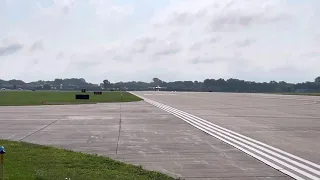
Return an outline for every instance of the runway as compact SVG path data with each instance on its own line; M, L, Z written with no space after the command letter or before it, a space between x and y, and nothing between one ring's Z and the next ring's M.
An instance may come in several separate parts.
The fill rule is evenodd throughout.
M256 94L206 93L180 93L156 92L152 94L137 94L147 102L168 112L183 120L196 128L201 130L216 138L225 142L268 165L296 179L320 179L320 165L314 162L319 162L320 155L318 150L320 143L313 142L320 142L320 121L317 109L319 109L319 97L288 96ZM261 121L255 121L256 127L254 133L262 132L265 136L258 135L257 139L260 139L268 143L261 142L229 129L242 129L243 134L246 127L241 127L243 123L248 124L253 124L247 122L247 118L252 116L256 118L259 117ZM191 114L156 101L160 101L167 103L172 104L176 107L180 105L182 109L190 110L191 107L194 112L194 106L196 103L201 110L209 110L211 105L215 107L219 104L219 108L212 108L213 112L207 112L206 114L195 112L209 121ZM224 121L225 117L230 117L233 120L241 118L242 122L236 123L232 123L233 128L227 129L211 122L218 121L218 123L224 126L231 126ZM288 129L280 131L268 129L269 121L265 122L263 118L267 119L269 118L279 120L275 123L271 124L274 128L281 127ZM278 146L288 150L287 152L267 144L274 144L275 139L269 138L273 136L277 136ZM310 161L294 155L288 152L295 152L313 161ZM282 119L290 119L291 125L281 122ZM281 134L291 135L291 139L286 139L286 137L281 137ZM212 115L216 120L219 115L224 117L214 121ZM150 95L155 101L145 97ZM300 135L302 134L309 135L307 138ZM187 100L194 103L183 103ZM301 140L300 144L296 144L297 140ZM172 95L180 95L177 97L172 97ZM227 112L219 112L227 109ZM260 115L254 115L257 111ZM228 100L233 98L233 102ZM264 130L258 127L264 127Z
M119 103L87 105L41 106L17 107L0 107L0 138L24 141L60 147L84 152L101 154L125 162L142 165L147 169L160 171L175 177L181 177L187 179L230 179L234 180L273 179L300 179L319 179L320 149L320 97L267 95L261 94L202 93L142 92L133 92L144 97L146 101L131 103ZM119 123L121 118L121 130Z

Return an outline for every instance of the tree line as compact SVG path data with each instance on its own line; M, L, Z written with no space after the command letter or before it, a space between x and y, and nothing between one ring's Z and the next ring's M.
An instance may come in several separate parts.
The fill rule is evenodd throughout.
M56 79L52 81L45 81L41 80L27 83L21 80L17 80L15 79L6 81L0 79L0 88L13 89L24 89L47 90L78 90L84 88L91 90L104 90L108 91L119 90L138 91L143 90L154 90L156 86L165 87L162 91L196 91L200 92L204 91L208 92L245 92L249 93L260 92L320 92L320 77L316 77L314 81L310 81L298 83L288 83L284 81L257 82L241 80L232 78L228 79L206 79L203 81L182 81L166 82L158 78L153 78L151 82L134 81L126 82L120 82L112 83L107 79L99 84L88 83L85 79L81 78Z

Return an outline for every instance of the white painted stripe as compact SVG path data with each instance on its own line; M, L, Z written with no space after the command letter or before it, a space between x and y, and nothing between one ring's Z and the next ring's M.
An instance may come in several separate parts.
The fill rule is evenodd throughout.
M196 118L209 124L212 126L214 126L230 133L234 134L243 138L251 141L264 146L274 150L276 151L284 154L291 157L308 164L317 168L320 169L320 165L314 163L301 158L286 152L271 146L248 137L232 131L222 127L214 124L203 119L195 116L193 115L180 110L179 111L184 113L185 115ZM318 172L319 174L319 171Z
M189 118L178 113L180 112L178 111L173 110L168 107L160 105L155 103L154 105L166 111L171 113L184 120L189 120L193 126L198 127L200 127L218 135L219 136L224 138L220 138L222 139L225 138L246 148L257 153L278 163L301 174L312 179L318 179L318 178L306 172L280 160L269 155L263 152L249 146L231 138L220 133L216 132L210 128L205 125L207 124L202 123L202 124L198 122L194 119L193 118Z
M296 179L304 179L295 173L298 173L306 177L313 179L320 179L320 177L313 176L315 175L320 175L320 171L319 171L287 157L282 156L285 155L305 163L312 166L316 168L320 168L320 165L314 163L301 158L281 150L258 141L237 133L219 126L200 118L180 110L171 107L157 102L152 100L141 97L143 99L147 102L168 112L176 116L195 127L235 147L250 155L274 168ZM266 159L265 158L270 159L295 172L294 173L282 168ZM249 151L250 150L256 153L260 154L260 156ZM306 172L298 168L300 168L307 170ZM313 175L307 172L308 171L314 174ZM277 153L282 153L283 155L279 154ZM285 162L279 159L287 161ZM263 153L265 152L270 154Z
M246 140L238 137L227 132L225 132L209 124L208 121L202 120L204 121L200 121L184 113L184 112L168 106L164 106L160 104L158 105L162 106L167 109L185 116L186 117L190 118L195 121L210 128L212 129L210 130L214 130L227 135L233 138L243 142L259 149L277 157L285 160L301 168L308 170L308 171L318 175L320 175L320 171L316 170L305 165L288 158L277 153L260 146Z
M284 169L277 165L271 162L266 159L255 154L244 148L229 141L222 138L221 137L214 134L204 128L203 128L200 126L198 127L193 124L193 123L178 115L174 115L177 117L178 117L186 122L191 125L194 126L210 135L236 148L253 157L274 168L294 178L298 180L303 180L305 179L301 177L285 169Z
M243 138L251 141L264 146L271 149L283 154L289 156L307 164L308 164L314 167L319 169L320 171L320 165L317 164L301 158L299 157L284 151L279 149L266 144L261 142L248 137L235 132L222 127L214 124L203 119L195 116L191 114L184 112L180 110L181 112L185 113L185 114L200 120L204 121L209 124L223 130L236 135Z
M265 157L274 161L282 165L299 173L303 175L312 179L320 179L311 174L306 172L291 165L276 158L265 153L247 145L231 138L227 136L222 134L223 133L216 132L210 128L205 125L206 124L202 125L203 123L202 124L195 121L195 119L191 118L189 118L180 114L180 113L167 107L155 104L154 105L156 106L184 120L189 122L194 126L198 128L200 127L212 133L215 133L216 135L215 137L219 136L222 141L227 141L224 139L228 139L228 140L238 144L256 153L260 154ZM280 170L283 168L279 169Z

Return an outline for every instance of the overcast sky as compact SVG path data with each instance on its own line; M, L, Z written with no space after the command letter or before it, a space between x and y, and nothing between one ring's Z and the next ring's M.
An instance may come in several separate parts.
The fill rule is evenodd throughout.
M42 79L49 80L56 78L82 77L91 82L99 83L104 79L108 79L112 82L119 81L140 80L150 82L154 76L166 81L183 80L203 80L207 78L235 78L260 81L281 80L295 82L312 80L320 74L320 0L22 0L0 0L0 79L19 79L30 81Z

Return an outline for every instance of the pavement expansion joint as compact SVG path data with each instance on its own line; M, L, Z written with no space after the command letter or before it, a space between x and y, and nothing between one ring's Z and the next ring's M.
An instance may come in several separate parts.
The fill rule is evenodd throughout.
M22 141L27 138L39 132L53 124L60 120L61 119L56 119L58 120L55 120L41 128L35 131L20 139L19 141Z
M122 121L122 107L120 102L119 104L120 107L119 112L119 127L117 139L116 152L116 154L118 154L119 144L120 137L121 133Z

